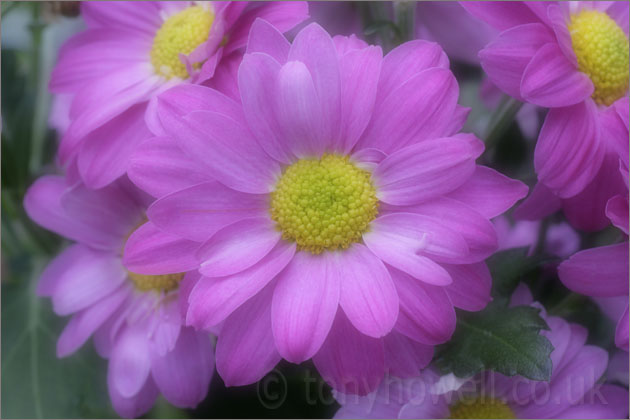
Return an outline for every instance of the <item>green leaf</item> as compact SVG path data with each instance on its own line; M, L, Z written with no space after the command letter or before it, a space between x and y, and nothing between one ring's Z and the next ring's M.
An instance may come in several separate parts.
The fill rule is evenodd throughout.
M552 368L550 356L553 346L547 338L539 334L540 330L549 330L547 323L539 316L539 309L528 306L507 307L504 302L492 302L484 311L468 314L459 314L456 330L451 340L441 348L436 361L439 368L446 373L451 372L460 377L469 377L486 370L496 371L508 376L518 375L534 380L546 381L550 379Z
M69 358L57 359L55 351L57 337L65 321L52 314L49 302L36 296L33 287L35 283L16 278L15 270L8 266L7 272L3 272L2 299L2 418L70 418L111 417L116 415L111 408L106 387L106 362L98 357L89 344ZM11 274L5 283L5 274ZM31 266L33 261L27 261L26 265Z
M492 297L509 298L519 282L534 274L540 266L549 262L554 261L550 257L538 255L534 256L528 256L529 247L519 247L497 252L486 261L490 271L493 280Z

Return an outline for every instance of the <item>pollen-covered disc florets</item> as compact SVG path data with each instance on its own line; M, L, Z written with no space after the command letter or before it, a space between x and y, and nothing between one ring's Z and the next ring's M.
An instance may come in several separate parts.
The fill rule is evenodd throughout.
M609 105L624 95L628 91L629 67L629 44L628 39L622 29L606 13L594 10L584 10L571 16L569 27L573 49L577 58L579 70L588 75L593 83L595 88L593 98L598 104Z
M516 417L511 408L504 402L498 399L487 397L481 397L477 398L467 398L461 400L450 408L450 418L455 419L515 419Z
M370 222L377 216L378 201L370 173L358 167L350 161L348 157L331 154L326 154L320 159L302 159L287 167L277 184L275 191L271 195L271 214L285 240L295 241L300 249L316 254L326 250L344 249L361 239L361 235L368 230Z
M150 55L152 64L156 73L167 78L178 77L183 79L189 76L185 65L180 59L179 54L187 55L191 53L202 43L207 40L214 18L213 12L201 6L194 6L185 9L170 17L163 23L154 38Z
M132 281L136 289L143 292L153 291L162 292L166 292L177 289L181 280L183 279L185 273L180 273L160 275L147 275L130 272L128 272L128 276Z

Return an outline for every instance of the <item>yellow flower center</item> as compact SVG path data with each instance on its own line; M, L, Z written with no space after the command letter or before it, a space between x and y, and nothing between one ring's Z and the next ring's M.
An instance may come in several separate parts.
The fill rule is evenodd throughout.
M132 281L137 290L144 292L152 291L162 292L166 292L177 289L180 282L184 276L184 273L169 274L163 275L149 275L139 274L128 271L128 276Z
M188 55L207 39L214 20L213 12L201 6L194 6L185 9L172 16L165 21L155 35L150 55L152 64L156 73L167 78L177 77L184 79L189 76L185 65L180 59L179 54Z
M516 419L515 414L507 404L500 400L488 397L479 397L477 398L466 398L461 400L450 408L450 418L455 419Z
M352 243L360 241L362 234L368 230L370 222L377 216L378 202L375 189L371 181L369 172L359 168L349 161L348 157L331 154L324 154L321 159L302 159L287 167L271 196L271 216L282 233L283 239L296 242L299 249L318 254L325 250L332 251L349 247Z
M593 98L598 104L609 105L621 97L627 92L629 83L629 44L628 39L623 31L606 13L593 10L584 10L572 16L569 26L573 49L577 57L579 70L589 76L595 87Z

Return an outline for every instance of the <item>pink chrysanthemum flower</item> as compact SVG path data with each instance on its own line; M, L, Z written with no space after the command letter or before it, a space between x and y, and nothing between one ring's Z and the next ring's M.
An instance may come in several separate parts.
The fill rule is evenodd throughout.
M627 190L628 176L628 142L626 141L624 151L619 159L621 172L626 182L626 194L618 195L609 200L606 207L606 214L614 225L625 233L625 241L617 244L580 251L561 264L558 269L560 280L571 290L589 296L606 298L620 296L625 298L625 309L617 324L615 340L616 345L628 352L629 347L629 334L630 324L628 312L629 276L629 252L627 236L629 232L629 199Z
M539 136L534 158L534 163L539 181L560 198L570 198L585 190L597 175L606 157L612 148L606 135L608 120L605 114L609 108L628 108L629 53L628 34L628 2L461 2L463 6L473 15L503 32L480 53L481 64L492 82L508 94L520 100L551 109L546 118Z
M213 343L209 334L184 326L179 307L178 285L185 273L151 276L133 273L123 268L121 254L127 237L144 220L148 199L124 178L98 191L91 190L80 184L69 186L64 178L59 176L45 176L36 181L27 192L24 205L30 217L44 227L77 242L70 246L51 262L43 273L37 289L37 295L51 297L54 311L61 316L73 315L57 342L57 355L63 357L72 354L92 336L97 350L101 356L108 358L108 389L114 409L123 417L136 417L148 412L160 392L172 404L182 407L194 407L205 398L214 367Z
M246 45L250 26L257 17L264 17L285 32L307 17L306 2L263 2L250 4L243 2L180 1L176 2L122 1L118 2L83 2L80 7L88 29L75 36L62 47L57 64L51 75L50 88L53 92L74 95L70 115L72 122L63 138L59 152L62 163L77 157L79 173L90 188L102 187L125 173L130 154L140 141L150 136L144 122L144 117L149 101L161 91L180 83L201 83L222 72L221 60L234 59L233 54Z
M554 347L551 356L553 371L550 381L534 381L518 376L508 377L492 372L486 372L468 380L456 378L452 375L441 377L432 369L427 369L418 377L409 379L387 378L373 394L361 397L350 395L337 394L337 400L343 405L334 418L413 418L500 419L533 418L547 419L560 418L626 418L628 414L628 391L624 387L598 383L608 364L608 354L601 348L586 344L587 330L582 326L568 322L558 317L548 316L542 313L551 330L540 332L550 340ZM522 284L513 297L513 303L524 304L531 303L531 295Z
M189 305L186 322L204 328L226 321L217 344L217 370L229 385L256 381L282 358L297 363L311 358L324 377L337 388L360 393L372 391L392 364L404 365L414 352L389 350L414 344L424 348L448 341L456 325L453 306L478 311L489 301L490 275L483 261L497 249L496 233L489 219L503 212L526 194L527 187L475 162L484 145L471 134L458 134L468 113L457 105L458 86L439 45L419 40L401 45L383 58L379 47L369 46L353 37L331 37L315 23L300 31L292 44L268 23L260 19L253 25L247 52L238 71L241 104L212 89L196 86L177 87L159 96L158 113L169 137L147 143L146 150L134 157L131 173L135 183L157 195L187 183L192 186L160 198L148 211L149 222L130 238L125 251L126 263L132 270L145 273L173 271L153 250L160 231L202 243L196 254L202 278L186 286ZM173 175L166 187L161 183L165 173Z

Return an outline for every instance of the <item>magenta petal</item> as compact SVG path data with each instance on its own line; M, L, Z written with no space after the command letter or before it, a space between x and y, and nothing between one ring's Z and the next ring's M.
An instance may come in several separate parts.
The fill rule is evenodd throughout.
M550 43L541 47L524 70L521 86L521 94L525 100L536 105L546 107L562 107L576 104L591 96L594 90L593 84L588 76L577 69L564 55L556 43Z
M551 109L547 115L541 130L535 151L534 165L540 181L562 198L570 197L582 191L597 173L603 160L605 152L604 144L600 139L600 128L597 121L597 112L594 102L588 100L570 107Z
M194 254L199 247L199 243L183 239L160 230L152 222L148 222L133 232L125 244L124 257L123 261L126 268L135 273L152 274L180 273L199 267Z
M627 306L623 315L619 320L616 328L615 341L615 345L627 352L629 349L629 322L630 324L629 315L629 310Z
M475 170L475 160L483 150L483 145L474 135L460 134L449 138L426 140L417 144L403 148L388 156L377 166L372 175L376 186L378 198L385 203L396 205L404 205L415 204L451 192L459 187L470 178Z
M433 67L417 73L395 89L384 99L376 102L372 118L358 144L360 148L377 148L387 153L391 153L405 146L427 139L443 137L451 128L452 117L456 109L459 92L456 80L451 72L447 69Z
M83 255L86 251L83 245L78 244L74 244L65 249L58 255L51 260L42 273L36 289L36 294L41 297L49 297L53 296L59 280L62 278L66 270L71 266L75 264L75 261L80 261Z
M389 272L383 263L362 244L354 244L348 249L344 251L340 259L338 268L342 279L339 303L354 327L367 336L378 338L390 332L397 319L399 302L397 293Z
M316 255L305 252L298 252L286 268L277 278L277 282L272 301L272 326L274 338L278 351L283 358L294 363L299 363L312 357L318 351L325 340L332 325L339 301L340 285L339 271L334 269L335 264L331 260L335 256L328 253Z
M277 163L267 156L253 138L246 126L222 114L206 111L195 111L182 118L177 128L178 132L173 134L182 150L190 157L197 160L200 164L204 165L211 176L229 187L247 193L267 193L271 191L273 179L280 171Z
M239 386L251 384L259 380L271 370L281 359L275 346L271 324L271 300L274 288L270 285L232 313L227 319L217 342L216 355L217 371L227 386Z
M261 217L242 220L227 226L216 233L202 245L196 253L197 259L201 262L199 270L205 277L219 277L226 276L240 272L255 264L271 251L281 238L281 233L275 229L272 222L266 217Z
M186 322L199 328L209 328L219 323L248 300L261 291L277 274L281 272L292 259L296 249L295 244L289 244L281 241L269 253L254 265L236 274L221 278L212 278L202 277L193 288L188 298L189 306Z
M593 389L586 393L583 399L583 402L575 404L558 414L556 418L571 419L591 419L624 418L628 417L628 390L621 386L606 384L596 384ZM627 23L627 13L626 15L626 25Z
M536 220L541 219L559 210L562 205L562 201L555 195L543 184L538 182L532 190L530 195L514 210L513 217L517 220Z
M266 215L268 210L267 197L263 195L242 193L224 186L217 182L205 182L173 193L161 198L151 205L147 211L147 215L154 224L161 229L174 235L200 242L205 241L219 230L238 221L249 218L262 217Z
M384 374L384 352L382 340L366 336L357 331L346 317L342 311L338 311L333 325L327 339L313 358L315 366L324 380L336 390L344 393L365 395L375 390L383 378Z
M459 3L473 16L485 22L491 26L499 30L505 30L515 26L529 23L540 22L540 18L523 2L500 2L478 1L467 1Z
M628 274L629 270L628 253L628 242L618 244L589 249L578 252L558 266L558 273L561 281L570 289L576 292L590 296L600 296L607 297L628 295Z
M57 346L57 357L65 357L73 353L85 343L88 339L107 319L113 313L118 309L129 293L129 288L123 286L113 293L89 307L74 315L65 327L58 339Z
M249 35L246 52L247 54L256 53L263 53L269 55L279 63L284 64L287 60L290 48L290 44L283 34L275 27L267 21L259 18L257 18L252 25Z
M519 181L511 179L490 168L482 166L476 166L475 171L469 180L459 188L449 194L449 197L467 204L476 210L486 218L493 218L501 214L510 208L519 200L526 196L528 189L526 185Z
M629 208L628 197L624 197L620 195L611 198L607 203L605 211L607 216L612 222L615 226L622 230L627 236L629 232L629 218L628 216L629 212Z
M203 167L187 157L171 137L155 137L142 142L131 156L128 169L128 175L135 185L155 197L161 197L184 188L210 180Z
M146 413L150 410L158 396L159 392L153 380L149 377L143 386L137 394L131 397L123 397L113 385L111 366L108 370L108 389L110 398L113 406L116 411L121 417L130 418L136 418Z
M167 401L179 407L193 408L206 397L209 385L214 369L214 357L211 339L207 333L196 332L191 328L183 328L180 334L174 349L163 356L152 355L151 362L151 373L154 380Z
M554 41L553 33L541 23L532 23L514 27L503 32L492 42L485 47L479 54L482 66L492 83L508 94L518 99L522 99L521 94L521 82L525 69L535 55L543 45Z
M111 30L126 31L149 37L152 37L160 25L162 20L160 14L159 3L119 3L103 1L99 3L91 3L81 4L81 12L89 27L103 27Z
M410 339L399 332L393 331L384 338L385 362L386 372L390 375L401 378L406 378L419 376L424 368L431 362L434 354L434 347L422 344Z
M132 326L126 326L117 338L112 350L109 366L109 375L110 373L113 388L123 397L130 398L138 394L149 377L151 366L147 338L147 331L139 323Z
M490 294L492 285L492 279L489 270L485 263L482 262L474 264L451 265L447 263L443 265L452 278L453 282L445 288L446 291L454 306L469 311L478 311L483 309L492 299Z
M400 297L400 311L395 330L418 342L429 345L441 344L449 340L455 329L456 317L454 308L444 288L426 284L415 279L401 271L390 268L391 273Z

